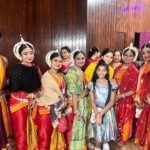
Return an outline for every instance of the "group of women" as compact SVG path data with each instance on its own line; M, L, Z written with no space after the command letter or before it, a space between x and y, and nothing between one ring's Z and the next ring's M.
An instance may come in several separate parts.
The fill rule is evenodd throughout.
M145 150L150 150L150 63L150 42L147 43L141 48L144 64L139 71L134 64L138 55L138 51L132 44L121 52L119 51L114 51L108 48L104 49L102 53L98 48L94 47L89 51L89 58L86 60L83 52L78 49L72 52L68 47L62 47L60 51L57 50L48 52L45 57L45 61L49 67L49 68L43 75L38 65L33 64L35 50L32 44L23 40L22 36L20 41L15 45L13 51L15 56L20 62L14 66L11 75L10 82L11 92L9 100L9 109L5 98L4 89L3 91L6 81L5 75L6 69L6 59L2 56L0 56L0 139L0 149L6 147L7 141L12 126L17 150L84 150L88 148L99 150L110 150L109 142L118 139L119 142L118 147L126 144L133 134L133 126L135 123L135 116L139 116L136 123L135 139L135 143L143 146Z

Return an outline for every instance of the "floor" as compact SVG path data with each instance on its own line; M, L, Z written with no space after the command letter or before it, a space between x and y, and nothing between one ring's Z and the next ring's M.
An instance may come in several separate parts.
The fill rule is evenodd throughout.
M115 142L110 143L110 150L143 150L143 148L134 144L133 141L134 140L130 141L125 145L123 146L118 146L118 143L117 142L113 143ZM95 150L93 149L87 149L90 150Z
M133 141L134 140L130 140L126 145L122 146L118 146L117 142L114 142L110 143L110 150L143 150L143 148L134 144ZM11 138L10 137L9 142L11 146L12 147L8 150L16 150L15 146L14 142L15 143L13 138ZM93 149L87 149L90 150L95 150Z
M143 148L134 144L133 141L128 142L126 145L125 145L121 147L115 145L118 145L116 143L112 143L111 146L111 150L143 150Z

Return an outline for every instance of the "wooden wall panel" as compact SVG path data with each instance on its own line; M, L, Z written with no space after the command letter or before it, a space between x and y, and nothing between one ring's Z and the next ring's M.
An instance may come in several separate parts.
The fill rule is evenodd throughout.
M51 0L44 0L46 1L40 0L36 0L38 1L30 0L28 4L29 6L26 11L27 30L27 38L34 46L36 50L35 57L35 63L39 65L43 72L44 72L47 66L45 62L45 55L48 50L51 50L52 44L52 32L51 28L52 24L52 15L51 4Z
M88 50L91 46L95 45L103 49L103 48L108 47L116 49L121 49L124 47L129 45L134 39L134 34L135 32L150 31L150 16L149 18L150 10L150 5L149 0L109 0L105 1L101 0L88 0L87 13L87 46Z
M25 39L26 37L26 0L0 0L0 31L2 36L0 39L0 53L8 58L9 66L8 70L9 74L13 64L17 61L14 57L13 52L13 48L14 44L20 40L20 33L24 35Z
M88 49L94 45L103 48L108 47L116 49L121 49L128 45L134 38L134 33L137 32L147 31L150 30L150 7L149 0L35 0L16 0L0 0L0 31L2 34L2 38L0 38L0 53L6 56L9 60L10 64L10 69L15 60L12 51L14 44L20 40L19 34L21 33L25 39L32 43L35 47L36 51L36 61L41 67L44 71L47 67L44 58L46 53L50 50L56 49L66 45L73 49L78 47L83 50Z
M14 44L17 40L18 42L19 36L17 36L21 33L25 35L26 37L26 25L25 18L26 14L25 7L25 0L18 0L17 2L14 0L1 0L0 3L0 31L2 35L2 36L0 39L0 52L5 55L8 50L10 55L11 54L12 48L13 42Z
M63 46L69 46L72 50L78 48L86 50L86 33L87 29L86 27L87 21L86 23L87 17L87 0L16 0L0 0L0 31L2 34L2 38L0 38L0 53L4 55L9 59L10 63L10 71L16 59L14 58L12 50L14 44L20 40L19 34L21 33L23 35L24 39L32 43L36 49L35 62L40 65L40 66L44 72L47 68L45 61L45 55L49 50L53 50L59 48Z
M77 48L78 47L85 50L86 48L86 34L87 28L86 30L87 9L86 0L48 0L42 1L44 0L39 0L35 1L33 0L29 2L29 7L27 11L27 21L28 23L27 28L27 32L28 38L35 46L37 50L36 55L36 62L40 64L41 66L44 71L47 67L44 58L45 58L45 54L50 50L60 49L63 46L69 46L72 50Z
M110 47L114 48L116 44L115 26L116 14L116 0L109 0L105 1L101 0L88 0L87 13L87 47L88 49L94 45L100 47L98 48L103 48Z

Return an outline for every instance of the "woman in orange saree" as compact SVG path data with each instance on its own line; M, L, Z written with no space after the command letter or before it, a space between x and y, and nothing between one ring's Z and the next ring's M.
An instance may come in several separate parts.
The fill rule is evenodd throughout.
M64 79L63 74L59 72L60 67L61 69L62 64L62 60L58 51L50 51L46 56L46 63L49 65L50 69L44 73L44 74L41 79L42 86L40 94L40 96L37 101L37 114L35 120L36 120L38 135L38 150L61 150L65 149L65 142L64 138L63 133L58 130L59 122L60 124L60 118L63 116L62 111L64 110L65 106L65 91L66 87Z
M141 67L139 75L138 84L136 92L135 102L136 102L138 108L138 105L142 105L144 106L137 123L136 131L135 136L135 143L140 145L143 146L144 146L144 150L149 150L150 148L150 42L147 42L142 48L142 52L143 58L145 62L143 66Z
M28 142L28 135L27 124L30 117L30 107L34 102L36 97L37 98L38 97L38 93L41 86L41 82L40 79L41 73L39 69L39 67L34 64L33 65L34 55L35 50L33 46L33 45L28 42L24 41L21 37L21 42L17 43L14 47L13 51L16 58L20 60L20 63L16 64L13 69L12 71L11 82L11 86L10 105L10 109L12 125L14 133L16 145L16 149L19 150L28 150L31 148Z
M122 56L124 63L115 69L115 72L114 77L117 82L118 83L120 88L118 94L116 98L117 102L115 108L116 106L116 116L118 128L118 132L121 142L120 144L124 144L128 141L132 134L133 119L134 119L135 114L134 99L133 97L136 89L138 77L138 71L133 63L133 61L135 61L136 60L138 51L137 52L136 48L131 45L130 46L123 50Z

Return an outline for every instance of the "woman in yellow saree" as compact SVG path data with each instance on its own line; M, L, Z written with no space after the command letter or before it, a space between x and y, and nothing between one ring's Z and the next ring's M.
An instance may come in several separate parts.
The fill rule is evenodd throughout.
M109 49L111 48L107 48L105 49L104 49L102 53L102 57L101 57L105 62L108 66L109 68L109 79L112 79L113 78L114 70L112 66L110 64L112 63L114 54L113 50ZM97 58L98 61L95 60L94 62L90 63L89 64L86 69L84 73L85 73L85 77L87 81L91 81L93 76L94 71L96 67L96 66L100 59L98 60Z
M7 103L5 97L5 95L3 89L5 85L6 81L6 73L7 59L1 55L0 56L0 149L4 148L5 146L6 148L7 140L8 135L9 137L10 129L10 121L8 113Z
M89 81L91 81L95 68L97 64L100 60L100 50L96 47L94 47L90 49L89 52L89 56L87 57L90 57L86 60L85 67L86 68L84 72L86 80Z

